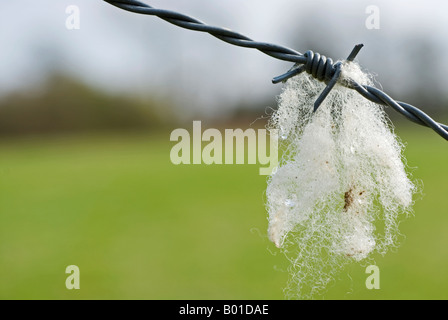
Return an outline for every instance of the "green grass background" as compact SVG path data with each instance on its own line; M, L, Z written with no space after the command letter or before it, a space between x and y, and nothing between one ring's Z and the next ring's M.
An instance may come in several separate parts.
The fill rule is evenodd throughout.
M171 145L168 134L119 134L74 137L11 139L0 142L0 299L284 299L283 291L287 278L285 259L266 238L267 220L264 205L265 176L258 175L259 165L172 165L169 158ZM414 177L424 182L423 192L417 198L414 215L402 222L401 229L406 236L397 250L374 258L380 269L380 290L367 290L365 284L365 265L352 264L340 272L325 294L315 299L448 299L448 147L445 141L426 128L413 126L397 132L407 145L406 155ZM65 268L73 264L80 267L80 290L67 290Z

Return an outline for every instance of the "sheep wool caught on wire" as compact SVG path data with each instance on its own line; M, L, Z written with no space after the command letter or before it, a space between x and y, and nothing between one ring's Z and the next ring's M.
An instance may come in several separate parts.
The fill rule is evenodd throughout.
M285 151L278 167L268 180L266 204L269 222L268 231L269 237L285 254L291 262L289 284L286 291L290 297L311 297L323 290L341 267L352 261L365 261L375 252L383 254L398 244L400 218L412 212L413 196L417 189L406 172L403 145L395 134L382 107L389 106L414 123L430 128L448 142L448 125L437 122L420 109L407 103L397 101L373 85L372 77L364 72L353 60L363 45L356 45L346 61L335 62L309 50L304 54L286 47L264 42L255 41L230 29L213 26L181 13L155 8L137 0L103 0L114 6L135 13L156 16L179 27L209 34L231 45L254 49L274 58L295 63L294 67L286 73L273 79L273 83L287 82L278 100L280 106L271 117L269 127L279 133Z
M406 173L401 144L391 128L385 113L379 105L365 99L356 92L338 83L321 104L318 110L314 113L312 105L326 85L306 72L289 79L278 99L279 106L270 119L270 128L278 130L285 151L277 169L269 178L266 195L269 224L268 234L271 241L284 252L290 262L290 279L287 289L289 296L302 297L311 297L323 290L342 266L352 261L360 261L367 258L375 251L383 254L397 244L398 222L401 216L411 212L415 187ZM362 71L358 64L346 60L342 65L340 82L352 79L363 85L372 85L371 77Z

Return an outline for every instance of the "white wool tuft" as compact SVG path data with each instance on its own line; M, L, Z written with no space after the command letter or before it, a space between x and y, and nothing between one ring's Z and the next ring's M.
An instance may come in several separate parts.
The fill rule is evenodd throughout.
M382 107L367 100L358 93L339 84L333 89L314 115L312 106L325 85L304 73L289 80L278 99L279 108L271 117L270 128L278 130L284 149L283 157L277 170L269 177L267 191L267 207L269 215L269 237L286 255L291 262L291 277L288 288L291 296L310 297L325 288L338 268L351 261L361 261L375 251L384 253L397 242L399 216L410 211L415 187L406 174L402 156L402 146L391 129ZM372 85L370 76L362 72L356 63L344 62L340 81L351 78L362 84Z

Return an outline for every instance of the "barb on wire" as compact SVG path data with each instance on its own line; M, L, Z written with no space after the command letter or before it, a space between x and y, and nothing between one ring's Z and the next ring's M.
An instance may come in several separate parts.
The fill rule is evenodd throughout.
M325 98L337 82L341 71L341 62L334 63L332 59L319 54L312 51L308 51L303 54L292 49L277 45L264 42L258 42L236 32L224 28L208 25L196 19L180 13L168 10L154 8L146 4L136 0L103 0L106 2L124 10L136 13L156 16L170 23L183 28L201 32L206 32L219 39L233 45L243 47L256 49L274 58L295 63L294 67L286 73L273 79L273 83L278 83L286 80L305 71L318 80L327 83L326 87L314 104L314 111L316 111ZM411 121L417 124L428 127L448 141L448 125L442 124L435 121L425 113L416 107L406 103L395 100L382 91L374 87L359 84L355 81L350 79L342 84L355 90L367 99L378 104L391 107ZM347 61L351 61L355 58L362 46L357 44L347 59Z

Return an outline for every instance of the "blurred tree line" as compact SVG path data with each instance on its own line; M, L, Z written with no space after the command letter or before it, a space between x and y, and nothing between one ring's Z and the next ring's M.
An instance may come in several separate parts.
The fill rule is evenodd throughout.
M38 87L23 91L15 92L0 98L0 136L11 136L33 134L71 133L128 130L156 130L170 123L172 106L165 99L147 98L143 99L109 94L88 86L77 80L61 74L54 74Z
M180 120L177 115L192 102L184 99L181 107L168 97L157 96L156 91L145 97L108 93L89 86L79 80L60 73L55 73L50 76L37 87L8 94L0 98L0 137L23 135L96 132L157 130L190 125L192 120L200 120L204 118L200 114L191 115L192 118ZM385 92L397 99L414 105L427 113L437 121L445 123L448 116L448 96L443 86L434 79L435 69L417 64L409 71L418 75L413 81L409 82L404 95L402 90L395 89L390 79L410 75L398 73L392 75L386 73L384 79L389 79ZM272 111L277 108L275 96L266 98L255 97L251 100L242 99L226 117L205 118L209 127L264 127ZM338 47L327 42L322 43L316 35L301 41L296 47L311 47L323 52L324 46L328 46L327 51L330 52ZM428 44L421 47L415 44L411 45L406 41L404 45L413 56L428 55L437 56L437 51ZM385 108L393 122L406 121L404 117L390 108Z

